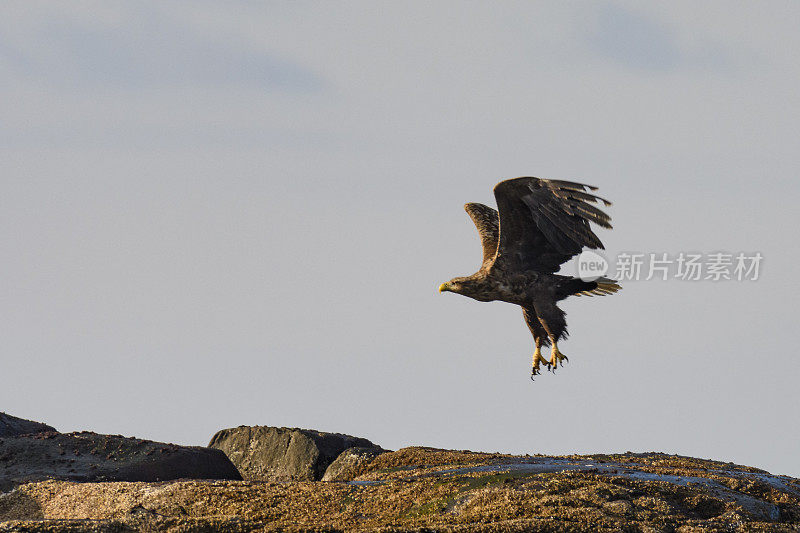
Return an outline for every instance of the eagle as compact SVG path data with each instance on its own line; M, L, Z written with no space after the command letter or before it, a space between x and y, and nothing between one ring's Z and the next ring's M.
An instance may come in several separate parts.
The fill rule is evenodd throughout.
M481 240L483 257L480 269L470 276L456 277L440 285L439 292L453 292L482 302L502 301L521 306L524 320L533 336L535 345L532 361L531 379L540 372L540 362L553 371L569 359L558 349L558 341L568 336L564 311L557 306L558 302L572 296L613 294L621 288L616 281L603 277L588 281L558 274L562 264L581 252L583 248L604 249L603 244L590 227L590 222L611 229L611 218L594 204L601 202L606 207L612 203L592 193L597 187L569 181L540 179L535 177L521 177L502 181L493 188L498 210L479 203L468 203L463 206L477 228ZM551 347L550 359L545 359L540 352L543 345Z

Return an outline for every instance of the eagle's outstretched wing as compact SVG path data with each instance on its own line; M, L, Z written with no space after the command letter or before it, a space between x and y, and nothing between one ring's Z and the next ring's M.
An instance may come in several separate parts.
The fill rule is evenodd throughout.
M481 240L483 255L483 264L494 259L498 246L499 224L499 216L496 210L483 204L477 203L466 203L464 208L477 228Z
M598 188L569 181L539 179L532 177L522 177L499 182L494 189L499 212L500 228L495 264L506 268L547 272L557 272L562 264L581 251L584 246L597 249L603 249L601 241L591 230L589 222L593 222L602 227L611 228L610 217L592 204L601 201L608 207L611 203L589 192Z

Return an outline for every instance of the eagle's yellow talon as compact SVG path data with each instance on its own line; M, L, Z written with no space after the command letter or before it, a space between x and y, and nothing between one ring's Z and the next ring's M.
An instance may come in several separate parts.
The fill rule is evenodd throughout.
M533 355L532 360L531 378L536 375L540 374L540 361L546 361L542 356L538 347Z
M568 362L568 358L563 354L559 351L557 346L554 342L551 351L551 359L549 363L553 368L554 371L557 367L560 362L563 367L564 362Z
M531 377L535 376L540 374L540 364L543 363L547 365L549 370L550 361L544 358L541 353L540 346L537 346L534 353L532 358L532 362Z

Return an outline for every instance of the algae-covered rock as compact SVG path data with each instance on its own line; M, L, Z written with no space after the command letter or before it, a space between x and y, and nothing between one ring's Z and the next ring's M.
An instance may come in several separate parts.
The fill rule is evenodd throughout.
M168 532L325 531L582 532L800 532L800 480L732 464L655 453L581 456L519 456L416 448L378 454L353 482L323 483L308 481L268 482L181 480L157 483L130 482L86 483L51 481L25 484L0 497L0 531L50 532L87 531L161 531Z

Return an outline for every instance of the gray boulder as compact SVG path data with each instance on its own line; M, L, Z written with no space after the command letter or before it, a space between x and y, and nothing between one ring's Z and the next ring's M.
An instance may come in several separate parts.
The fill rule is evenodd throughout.
M263 426L241 426L216 432L208 447L223 450L246 480L255 481L320 480L328 467L344 450L355 447L370 448L377 448L373 443L366 439L342 434L321 432L312 430Z
M218 450L200 447L189 447L125 437L84 432L66 434L52 432L39 434L0 438L0 491L7 491L22 483L52 479L76 481L163 481L183 478L241 480L241 476L225 454Z
M387 451L380 448L353 447L343 451L327 468L321 480L324 481L335 481L344 482L353 480L359 473L362 467L367 466L375 457Z
M47 432L56 432L55 428L43 423L23 419L9 415L0 411L0 437L7 437L26 434L31 434Z

